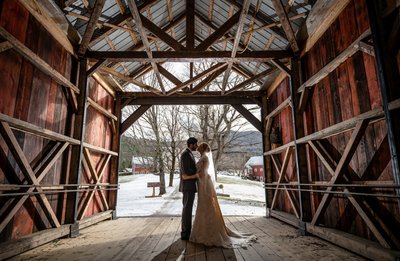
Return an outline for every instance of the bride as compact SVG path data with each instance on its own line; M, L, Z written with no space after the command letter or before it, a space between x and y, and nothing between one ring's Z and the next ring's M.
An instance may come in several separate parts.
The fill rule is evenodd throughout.
M256 237L252 235L235 232L226 227L218 201L213 181L214 174L214 169L210 146L206 143L201 143L197 150L200 152L201 156L196 165L197 171L198 200L196 212L189 241L206 245L207 246L215 246L229 248L239 247L248 245L250 241L254 241Z

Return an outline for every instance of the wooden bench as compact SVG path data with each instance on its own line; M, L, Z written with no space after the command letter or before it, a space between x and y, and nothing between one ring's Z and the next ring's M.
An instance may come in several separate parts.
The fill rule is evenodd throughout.
M155 188L157 187L161 187L161 183L159 182L148 182L147 185L148 188L152 187L153 189L153 191L152 196L146 196L146 198L151 197L156 197L155 192Z

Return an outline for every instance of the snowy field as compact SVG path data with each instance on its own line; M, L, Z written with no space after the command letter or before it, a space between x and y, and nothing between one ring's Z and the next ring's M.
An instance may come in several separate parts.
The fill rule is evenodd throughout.
M178 192L179 180L179 175L175 175L173 187L166 187L167 193L161 197L145 198L152 195L152 188L147 188L147 182L159 182L159 176L151 174L137 174L139 175L119 176L120 190L118 191L117 212L117 217L147 216L180 216L182 209L182 193ZM223 184L223 189L217 189L217 193L221 193L229 195L229 197L221 196L218 197L223 215L244 215L265 216L265 193L261 182L240 179L240 177L234 176L219 175L217 185ZM196 196L193 214L195 213L197 196ZM170 177L166 174L167 185ZM157 196L160 188L156 188L156 194Z

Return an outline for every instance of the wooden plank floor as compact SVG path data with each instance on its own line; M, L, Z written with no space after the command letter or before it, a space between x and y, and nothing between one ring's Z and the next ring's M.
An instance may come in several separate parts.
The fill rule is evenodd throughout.
M234 260L248 261L267 260L364 260L363 258L315 237L298 235L296 229L275 219L262 217L244 217L225 217L227 226L238 231L254 233L258 238L256 242L246 248L228 249L207 247L180 240L180 217L162 217L122 218L115 220L105 221L82 230L78 238L60 239L47 244L10 259L8 260L67 260L71 261L86 260L199 260L203 261Z

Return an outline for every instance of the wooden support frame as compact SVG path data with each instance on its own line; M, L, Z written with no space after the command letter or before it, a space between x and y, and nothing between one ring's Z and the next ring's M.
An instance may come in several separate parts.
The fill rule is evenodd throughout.
M196 81L213 73L225 65L220 63L215 65L214 65L209 68L206 70L198 74L194 77L169 90L167 93L167 96L171 95L184 88Z
M235 91L243 89L248 85L258 80L262 79L262 78L275 72L276 70L276 68L270 68L258 74L253 76L246 80L233 87L227 91L226 90L225 94L229 94L234 92Z
M197 50L193 51L153 51L151 57L148 57L147 52L137 51L88 51L85 56L90 59L106 59L109 61L122 62L120 61L132 62L149 63L176 62L198 62L202 61L217 62L230 62L234 63L247 62L267 62L274 58L280 59L283 58L288 58L291 56L291 52L286 50L275 50L253 51L246 51L241 53L237 53L232 59L230 51L200 51Z
M48 164L45 168L41 168L38 178L29 163L9 125L4 122L0 122L0 131L8 147L26 179L29 183L36 186L36 187L28 189L30 190L39 192L36 197L40 205L45 213L46 217L53 227L61 227L58 219L48 200L44 194L42 189L39 185L39 178L43 178L50 168L55 162L54 160ZM22 197L14 207L9 213L8 217L0 223L0 231L3 230L8 223L22 205L24 201L29 197ZM66 145L62 147L63 149L59 155L59 157L68 145L66 142Z
M242 8L240 12L240 18L239 16L238 26L235 37L234 36L234 41L232 49L231 57L234 58L236 55L239 46L240 40L244 25L244 22L247 15L251 0L245 0L243 3ZM222 84L222 94L224 94L229 77L233 65L232 62L228 62L228 66L225 72Z
M241 13L238 12L231 17L220 27L209 36L195 48L195 50L200 51L204 51L208 49L213 43L219 39L231 29L235 24L239 22L240 16Z
M189 50L193 50L195 47L195 0L186 0L186 48Z
M131 12L132 16L136 23L137 28L142 39L142 42L145 48L147 56L149 59L153 58L152 52L142 23L141 19L141 15L137 7L135 2L132 0L127 0L129 8ZM151 64L154 72L156 76L161 89L165 95L165 91L161 76L158 70L156 63L153 61Z
M232 104L230 105L234 108L245 118L258 130L259 130L261 133L263 129L261 121L256 118L251 112L246 109L243 105L239 104Z
M101 180L104 174L104 172L110 160L111 155L105 155L104 159L100 160L101 164L98 172L91 158L90 152L86 147L84 150L84 157L85 161L83 163L87 173L87 176L90 172L94 185L93 190L89 191L85 198L81 198L81 202L80 211L78 216L78 220L81 220L84 216L86 211L96 192L99 194L101 201L103 207L102 212L109 209L108 203L104 194L102 190L95 190L101 187ZM87 179L91 180L90 175Z
M152 105L142 105L134 112L122 123L121 124L120 131L120 135L122 135L130 126L146 112L151 106Z
M161 92L160 90L143 83L142 82L130 77L129 77L117 72L114 70L108 67L104 67L98 70L102 71L100 72L107 73L116 77L129 83L131 83L139 87L144 89L155 93L159 93L161 96Z
M84 55L89 45L90 41L92 37L97 23L102 11L105 1L106 0L96 0L94 7L91 11L90 18L87 24L86 29L79 47L78 51L78 55Z
M362 34L351 44L347 48L331 61L327 64L300 86L298 92L302 92L305 88L310 87L315 85L337 68L339 66L350 57L354 55L359 49L359 42L371 34L369 29Z
M190 89L190 94L193 94L198 92L203 89L207 87L207 85L211 84L212 81L225 71L227 66L225 65L213 73L208 76L194 87Z
M294 53L295 53L299 52L299 48L295 35L284 7L282 4L281 0L272 0L272 3L281 23L284 30L286 34L288 40Z

